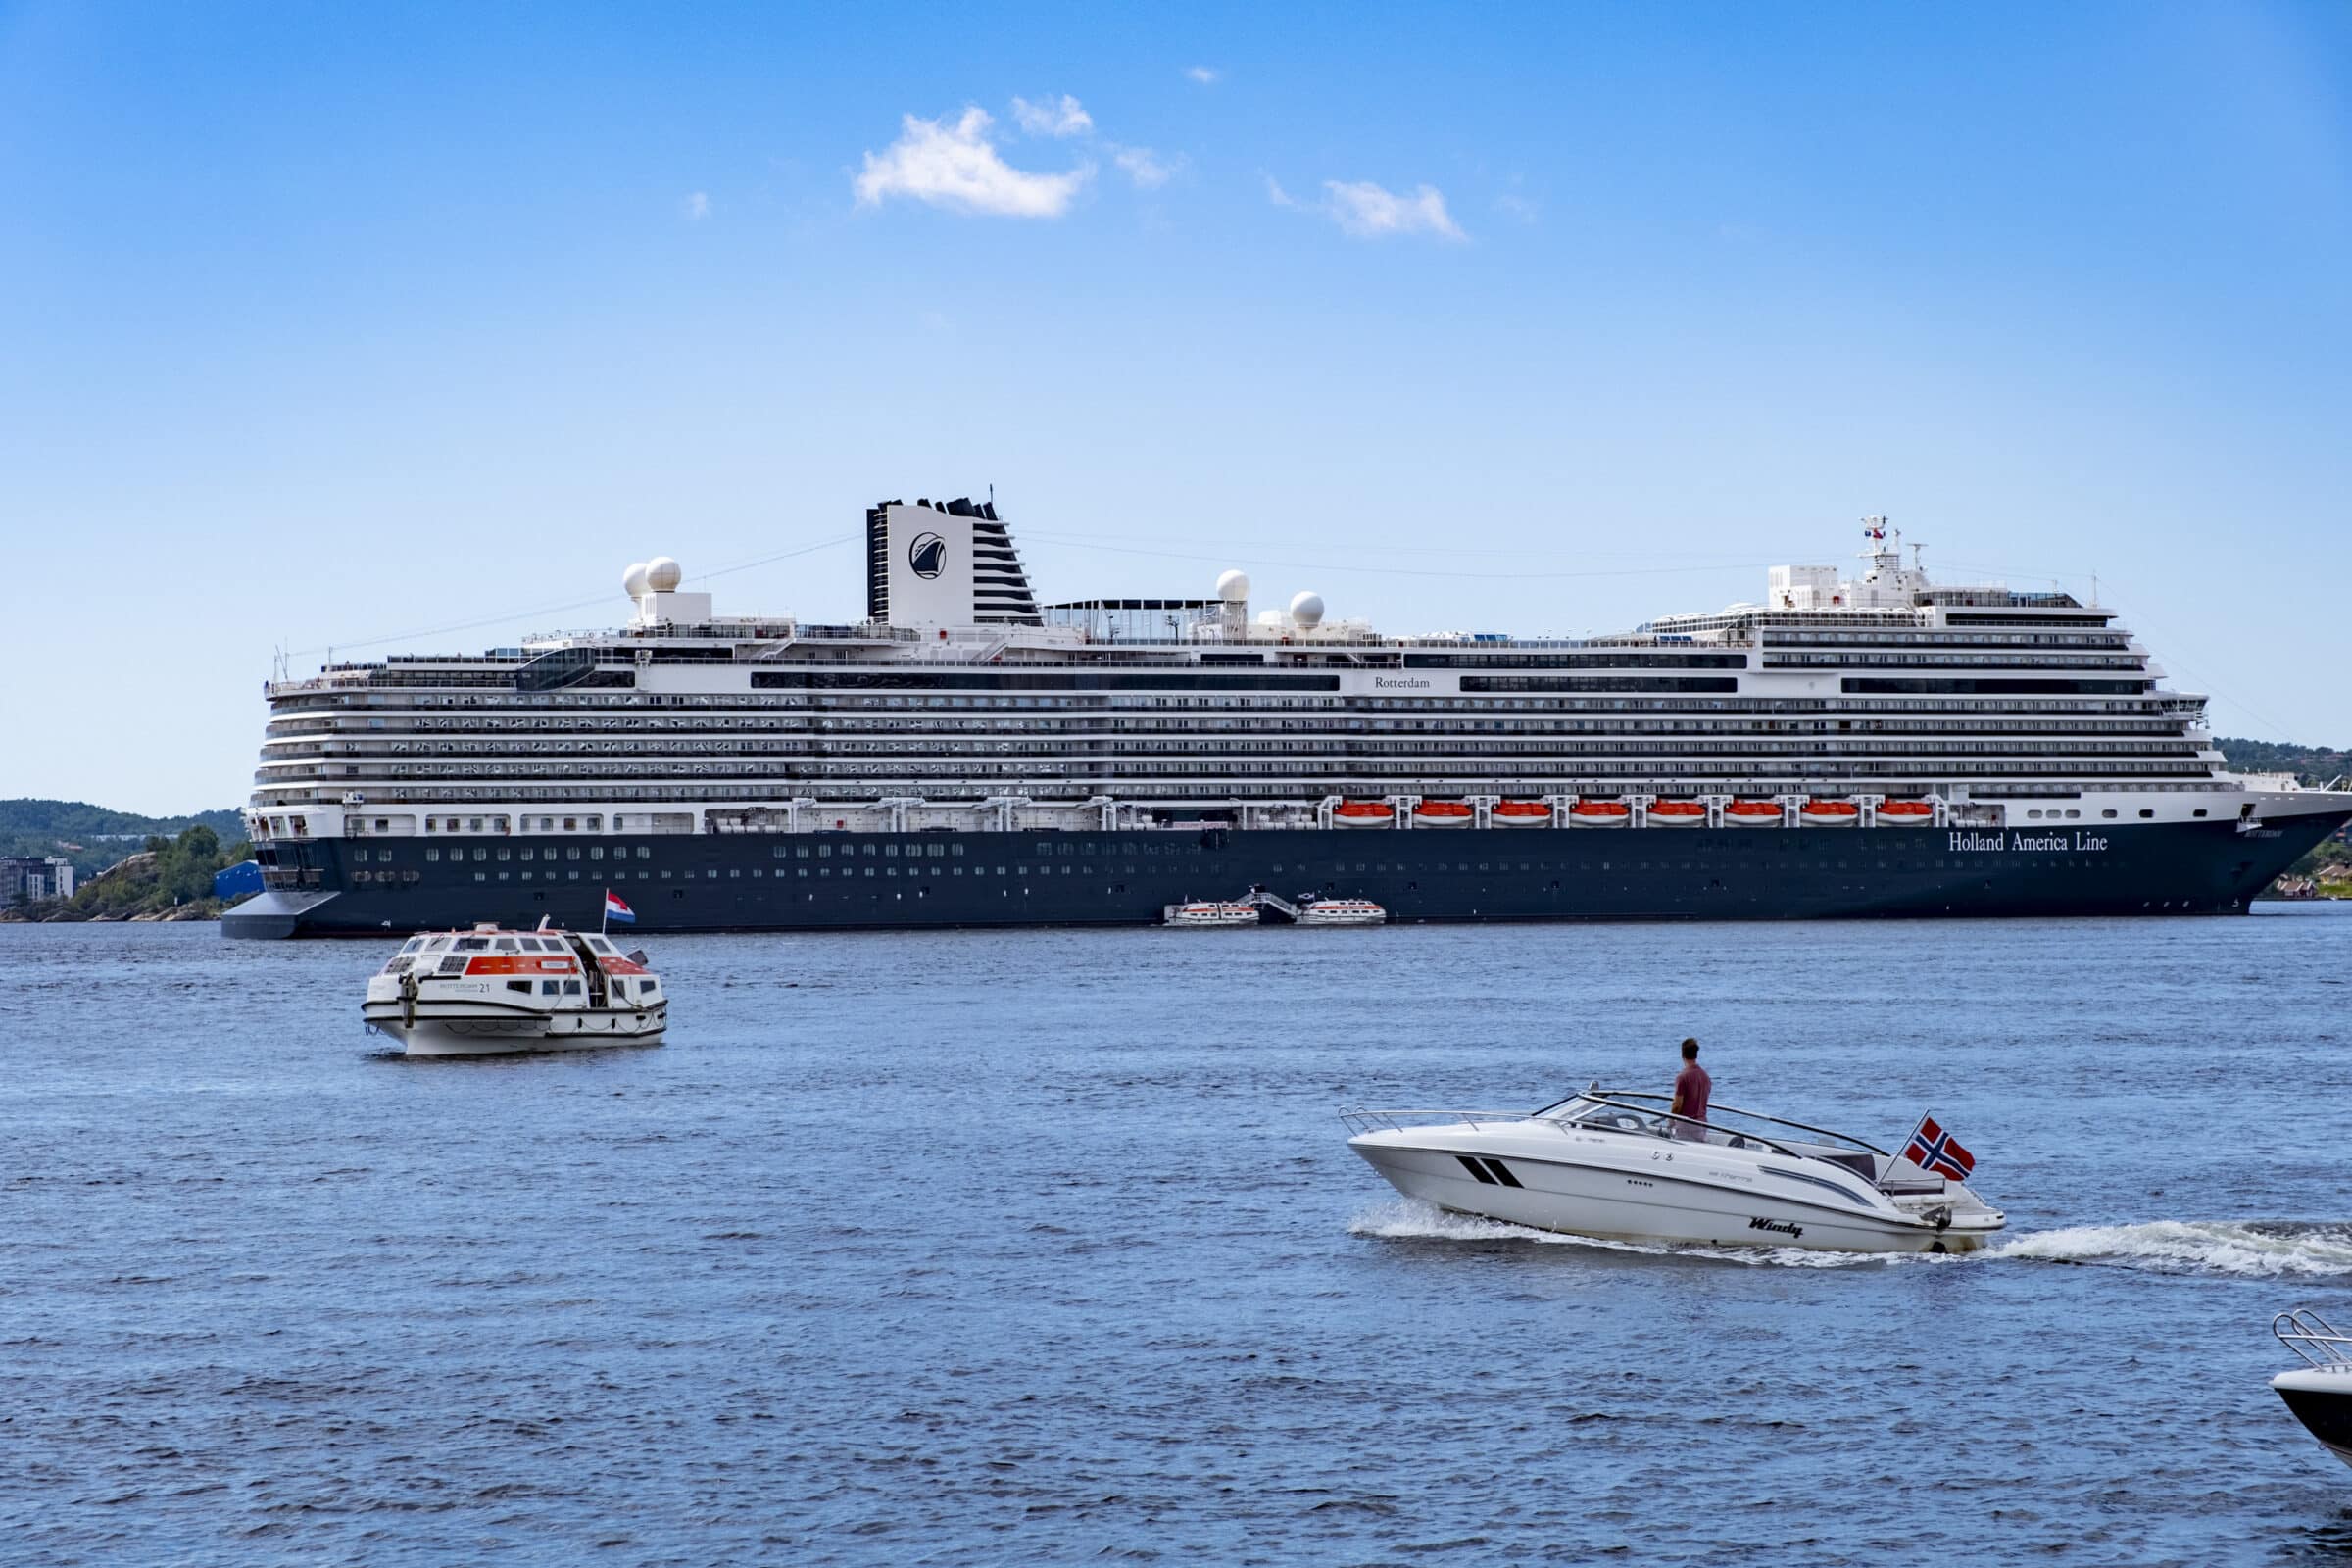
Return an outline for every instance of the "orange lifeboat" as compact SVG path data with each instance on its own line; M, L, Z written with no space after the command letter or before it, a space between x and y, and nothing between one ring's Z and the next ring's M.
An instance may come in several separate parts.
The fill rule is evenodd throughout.
M1569 818L1572 825L1590 827L1624 827L1630 822L1631 807L1620 801L1579 799L1570 809Z
M1650 805L1646 813L1647 821L1654 826L1690 826L1704 825L1706 818L1706 808L1702 802L1682 800L1659 800Z
M1466 827L1473 824L1474 816L1473 808L1466 803L1444 801L1422 801L1412 810L1412 821L1416 827Z
M1490 814L1490 822L1496 827L1545 827L1552 821L1553 808L1549 803L1542 801L1502 800L1494 805Z
M1875 812L1880 825L1898 826L1926 826L1934 824L1934 805L1925 800L1899 800L1889 799L1880 805Z
M1395 821L1395 809L1388 803L1373 801L1344 801L1332 810L1334 825L1344 827L1388 827Z
M1722 819L1727 825L1753 827L1779 827L1783 821L1783 808L1775 801L1735 799L1723 808Z
M1838 799L1813 798L1806 801L1799 812L1800 822L1810 826L1853 826L1859 821L1859 808L1853 802Z

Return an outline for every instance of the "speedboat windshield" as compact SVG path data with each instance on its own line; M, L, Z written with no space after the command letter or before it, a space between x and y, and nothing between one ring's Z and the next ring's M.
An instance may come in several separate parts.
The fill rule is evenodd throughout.
M1622 1131L1656 1130L1656 1117L1644 1115L1638 1108L1606 1100L1595 1099L1588 1094L1580 1094L1534 1112L1531 1118L1607 1128Z

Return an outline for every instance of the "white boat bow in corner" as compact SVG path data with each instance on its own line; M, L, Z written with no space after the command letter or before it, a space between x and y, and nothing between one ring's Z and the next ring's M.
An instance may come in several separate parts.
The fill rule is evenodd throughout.
M2275 1336L2307 1364L2273 1377L2271 1385L2313 1437L2338 1458L2352 1465L2352 1336L2336 1332L2330 1324L2307 1308L2278 1315L2272 1323Z

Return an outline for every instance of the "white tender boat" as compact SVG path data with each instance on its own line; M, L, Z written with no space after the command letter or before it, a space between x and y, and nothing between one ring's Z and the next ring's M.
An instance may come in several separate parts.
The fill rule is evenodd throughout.
M1254 904L1239 902L1196 901L1167 906L1163 910L1164 923L1170 927L1220 928L1258 925L1261 919L1258 907Z
M367 1024L400 1042L409 1055L473 1055L660 1043L666 1027L666 1001L660 978L603 935L548 930L524 933L482 924L470 930L416 934L369 980L362 1014Z
M1666 1096L1595 1087L1534 1112L1353 1109L1342 1112L1351 1147L1402 1194L1459 1212L1540 1229L1605 1239L1872 1252L1956 1252L1980 1249L2005 1222L1967 1186L1846 1135L1728 1107L1714 1106L1706 1123L1673 1115Z
M2270 1384L2317 1441L2338 1458L2352 1465L2352 1336L2340 1334L2309 1308L2277 1315L2272 1330L2280 1343L2299 1356L2306 1365L2274 1376Z
M1385 906L1364 899L1302 897L1297 904L1296 923L1302 926L1361 926L1384 924L1387 918Z

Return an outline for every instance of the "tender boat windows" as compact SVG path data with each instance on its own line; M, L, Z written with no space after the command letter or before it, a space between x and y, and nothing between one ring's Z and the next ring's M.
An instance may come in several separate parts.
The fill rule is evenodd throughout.
M490 939L479 937L461 937L456 940L455 948L457 953L481 953L490 951Z
M562 991L562 982L552 979L542 979L539 984L539 994L543 996L559 996Z

